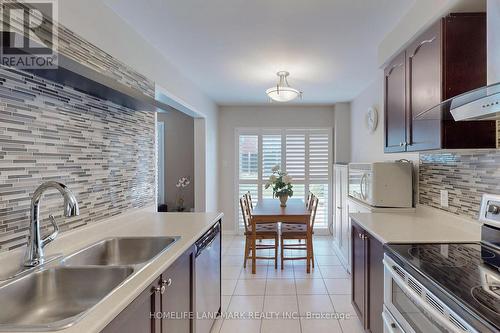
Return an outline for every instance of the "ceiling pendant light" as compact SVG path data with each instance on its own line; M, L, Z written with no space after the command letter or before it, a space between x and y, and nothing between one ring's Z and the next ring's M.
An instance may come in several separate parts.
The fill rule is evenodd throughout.
M279 78L278 84L274 87L267 89L266 93L270 99L270 101L284 102L288 102L293 100L297 98L297 97L302 98L302 92L294 88L290 87L289 82L288 84L287 78L290 73L286 71L280 71L276 73Z

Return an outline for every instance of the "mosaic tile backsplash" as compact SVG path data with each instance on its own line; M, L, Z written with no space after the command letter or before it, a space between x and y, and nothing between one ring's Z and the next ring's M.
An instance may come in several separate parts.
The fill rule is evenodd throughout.
M477 219L483 193L500 194L500 150L477 150L475 151L441 152L431 153L421 153L419 171L419 200L420 204L442 209L455 214ZM449 207L443 208L440 204L440 190L449 190Z
M58 52L63 55L119 82L129 87L137 90L151 97L155 97L155 83L146 77L83 38L69 29L56 22L52 22L58 30ZM11 21L4 23L0 15L0 24L5 24L4 29L8 27L9 31L17 32L20 34L24 34L23 22L13 15ZM48 31L43 29L43 24L37 31L37 37L41 39L46 45L53 45L50 41ZM18 1L12 0L7 1L0 1L4 5L8 7L13 4L20 5ZM49 21L46 17L45 20Z
M127 209L142 207L154 203L155 183L155 119L153 113L131 110L21 72L0 68L0 252L25 245L27 239L30 202L30 198L36 188L44 181L55 180L65 183L76 195L80 208L80 216L66 219L62 214L62 198L58 192L48 192L42 203L43 228L47 229L49 212L54 215L62 231L72 229L119 214Z

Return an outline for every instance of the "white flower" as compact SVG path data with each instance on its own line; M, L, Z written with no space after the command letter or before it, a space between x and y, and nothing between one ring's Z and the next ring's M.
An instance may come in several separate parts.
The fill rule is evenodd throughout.
M288 175L284 175L286 176L283 176L283 181L286 185L287 184L291 183L292 179L292 177Z
M275 183L277 179L278 178L274 175L271 175L269 179L270 184L271 183Z
M272 168L272 172L278 172L280 169L280 165L276 165Z

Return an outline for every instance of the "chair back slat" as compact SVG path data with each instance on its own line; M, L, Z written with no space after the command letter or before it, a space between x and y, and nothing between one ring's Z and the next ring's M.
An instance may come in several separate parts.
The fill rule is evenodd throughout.
M309 208L311 203L312 193L313 192L309 192L307 198L306 202L305 205L306 203L306 208Z
M251 193L249 190L245 195L247 199L248 204L250 211L253 211L253 204L252 200Z
M240 205L244 223L245 231L245 232L249 232L250 226L250 221L251 217L250 212L248 205L247 200L245 196L244 196L240 198Z
M319 204L319 200L313 193L312 197L311 202L309 206L310 215L310 219L311 229L313 229L318 205Z

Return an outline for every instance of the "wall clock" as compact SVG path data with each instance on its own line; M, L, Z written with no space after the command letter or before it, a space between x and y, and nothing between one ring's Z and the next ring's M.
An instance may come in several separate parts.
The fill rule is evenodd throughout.
M368 130L372 133L376 130L378 122L378 114L377 110L374 107L370 107L367 112L366 117L366 123Z

